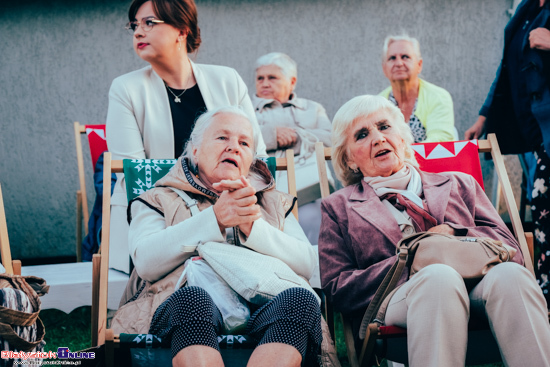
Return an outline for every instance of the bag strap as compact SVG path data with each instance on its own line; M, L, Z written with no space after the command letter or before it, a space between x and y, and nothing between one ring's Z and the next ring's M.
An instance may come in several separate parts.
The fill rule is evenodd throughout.
M379 286L364 315L360 325L359 334L360 339L364 339L365 337L368 326L373 320L382 325L384 322L385 313L374 320L374 316L376 316L379 309L384 300L395 288L409 260L409 245L419 239L425 237L429 233L423 232L419 232L403 238L399 242L396 247L398 252L396 260L384 278L380 286Z
M0 306L0 323L4 323L23 327L30 326L35 323L39 315L39 310L33 313L30 313L16 310L2 306Z
M404 250L400 250L397 259L388 272L377 290L364 315L360 326L359 333L360 339L364 339L366 334L367 328L372 321L380 306L385 298L395 287L405 267L408 255L408 249L405 248ZM374 320L382 323L383 323L383 320Z
M198 201L194 199L191 198L187 193L182 190L172 187L168 187L175 192L183 199L186 204L187 207L190 211L192 216L196 215L200 213L200 211L198 208Z

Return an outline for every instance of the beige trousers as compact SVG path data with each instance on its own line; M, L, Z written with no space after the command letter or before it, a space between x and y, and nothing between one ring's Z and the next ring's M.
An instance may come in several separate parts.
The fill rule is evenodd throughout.
M481 282L468 293L461 276L449 266L438 264L428 266L416 274L406 283L398 289L389 302L386 315L386 324L407 327L409 364L412 367L461 367L465 366L466 348L468 335L467 326L470 315L477 317L486 317L499 346L501 355L505 366L517 367L536 366L550 366L550 327L546 302L533 276L523 267L515 263L503 263L492 268Z

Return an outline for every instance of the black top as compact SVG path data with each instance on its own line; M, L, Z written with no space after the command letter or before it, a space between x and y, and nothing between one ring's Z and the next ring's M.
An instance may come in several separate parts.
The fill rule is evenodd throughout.
M516 118L520 122L519 127L520 132L525 140L532 143L532 146L539 146L542 142L541 132L538 124L531 111L531 102L528 91L526 78L523 75L525 70L530 66L524 57L525 53L523 47L525 41L526 43L527 52L530 52L529 41L530 24L539 14L542 8L539 5L538 1L533 1L527 10L523 22L519 24L515 31L504 56L504 60L509 78L511 98Z
M167 92L172 116L174 137L174 157L178 158L183 152L185 145L189 138L196 119L207 110L199 88L197 83L194 86L188 89L180 97L180 94L184 91L170 88L173 93L182 101L177 103L174 96L167 87Z

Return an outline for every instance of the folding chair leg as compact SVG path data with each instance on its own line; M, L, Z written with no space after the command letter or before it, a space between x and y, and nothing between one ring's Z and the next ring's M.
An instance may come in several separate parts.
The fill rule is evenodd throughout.
M334 311L332 305L325 296L325 316L327 324L329 327L329 331L331 336L333 340L337 340L335 338L335 328Z
M355 342L352 330L351 322L344 318L343 314L340 314L342 322L345 342L349 361L351 367L358 367L360 366L355 347Z
M114 365L114 333L112 329L107 329L105 333L105 358L106 366L109 367L113 367Z
M371 366L371 361L374 355L374 350L376 342L378 335L379 329L377 324L373 323L374 324L369 324L367 330L360 357L359 358L361 367L367 367Z
M101 259L101 255L94 253L92 262L93 262L92 266L93 268L92 272L93 276L92 287L92 296L91 319L91 332L92 346L98 346L98 334L99 326L98 322L99 316L99 293L100 283L99 279Z

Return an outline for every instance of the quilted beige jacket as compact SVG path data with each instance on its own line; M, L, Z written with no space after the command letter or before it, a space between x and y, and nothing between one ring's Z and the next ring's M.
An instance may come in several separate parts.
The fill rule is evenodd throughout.
M111 327L116 334L123 333L147 333L153 315L158 306L172 294L184 267L183 263L158 281L150 282L141 279L135 268L132 273L125 292L121 300L119 309L113 319ZM135 200L143 202L153 210L162 213L167 227L181 222L191 217L191 213L183 201L170 187L174 187L184 191L192 198L198 201L198 207L201 211L213 205L217 199L215 195L204 188L200 181L194 175L190 174L187 163L180 158L168 174L156 183L154 188L143 194ZM255 161L250 171L257 174L249 177L252 184L257 190L258 202L261 207L263 218L274 227L283 230L285 218L290 212L295 204L296 199L290 195L274 190L274 182L265 163L261 161ZM185 254L185 259L198 254L193 250Z

